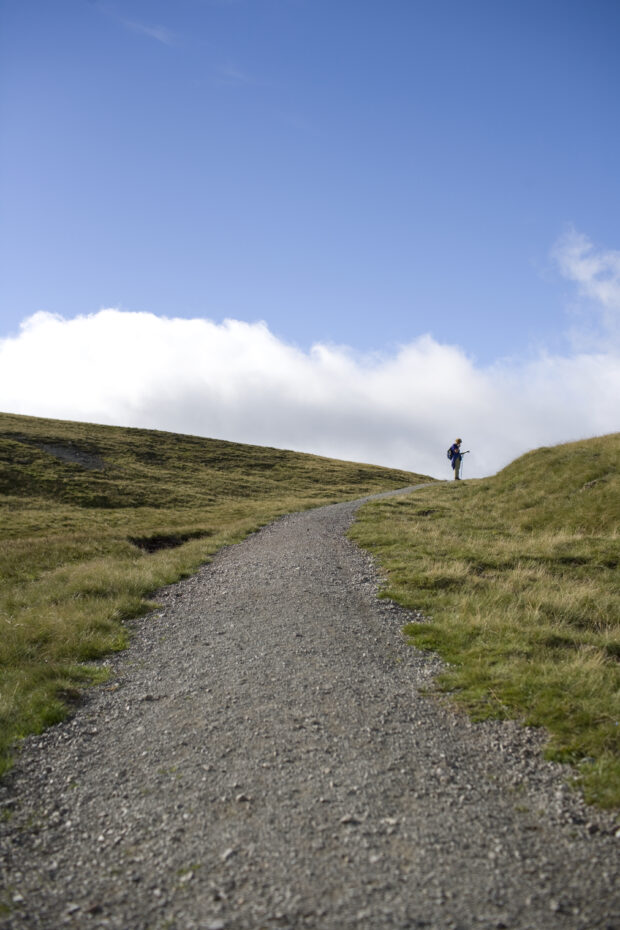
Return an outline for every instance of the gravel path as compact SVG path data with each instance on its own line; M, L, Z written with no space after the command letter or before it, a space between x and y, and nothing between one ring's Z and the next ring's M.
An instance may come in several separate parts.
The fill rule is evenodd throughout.
M137 624L131 648L112 660L112 682L89 693L74 718L27 742L13 771L0 786L1 873L0 926L5 929L116 928L122 930L242 930L301 928L381 930L385 928L587 930L620 928L619 843L611 816L586 808L564 784L565 770L541 759L541 734L510 723L474 724L426 694L439 662L405 645L399 629L413 615L376 598L377 579L372 560L344 537L358 504L344 504L289 516L221 553L197 575L156 595L161 608Z

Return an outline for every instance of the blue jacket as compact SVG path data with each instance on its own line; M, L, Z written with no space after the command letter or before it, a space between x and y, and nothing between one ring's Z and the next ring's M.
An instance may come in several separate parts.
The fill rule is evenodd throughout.
M452 468L455 469L457 462L461 462L462 456L459 447L457 443L452 443L454 444L450 447L453 453L451 461Z

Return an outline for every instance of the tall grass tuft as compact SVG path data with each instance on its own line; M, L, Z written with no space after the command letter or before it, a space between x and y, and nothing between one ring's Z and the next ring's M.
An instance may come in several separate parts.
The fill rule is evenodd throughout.
M439 684L477 718L511 716L548 730L548 757L573 763L587 800L609 807L620 805L620 434L529 452L491 479L445 483L423 489L410 498L390 499L366 505L360 512L351 536L377 555L389 578L384 593L403 605L423 610L430 621L407 626L406 634L413 645L439 652L449 663Z

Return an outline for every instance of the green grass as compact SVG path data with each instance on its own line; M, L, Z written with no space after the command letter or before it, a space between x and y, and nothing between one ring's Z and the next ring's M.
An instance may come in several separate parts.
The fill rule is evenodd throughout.
M0 414L0 772L7 767L15 740L63 718L83 687L106 673L92 662L128 644L126 620L146 612L152 592L193 572L222 546L232 544L282 514L411 484L425 478L416 474L272 449L152 431L98 426Z
M388 576L384 594L402 605L423 610L429 622L408 625L405 631L412 644L438 652L449 664L439 683L476 718L511 717L548 729L548 757L573 763L587 800L609 808L620 805L620 434L530 452L490 479L437 484L405 497L367 504L360 512L350 535L377 556Z

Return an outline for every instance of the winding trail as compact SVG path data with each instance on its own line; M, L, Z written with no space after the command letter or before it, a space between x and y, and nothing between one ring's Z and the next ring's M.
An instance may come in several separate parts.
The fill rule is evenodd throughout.
M494 927L515 930L618 930L620 926L620 854L612 816L586 808L565 783L566 771L541 758L542 735L511 723L475 724L426 693L440 663L405 645L399 629L412 615L376 598L377 580L372 560L344 537L359 501L288 516L220 554L197 575L156 595L161 608L136 624L131 648L111 661L112 682L89 693L74 718L27 742L14 770L0 786L1 926L5 930L80 928L126 930L255 930L264 928L489 930Z

